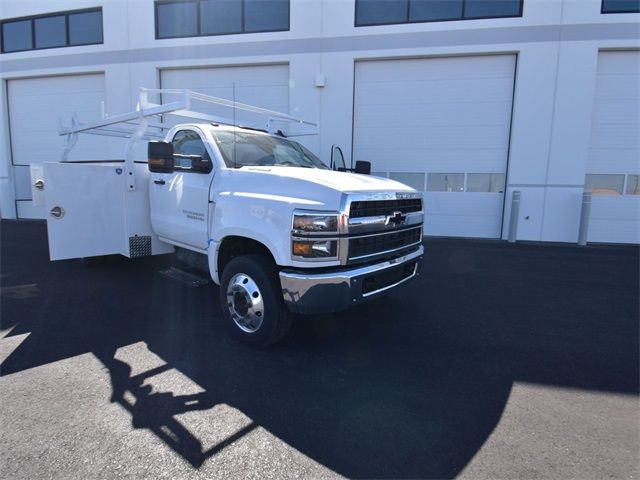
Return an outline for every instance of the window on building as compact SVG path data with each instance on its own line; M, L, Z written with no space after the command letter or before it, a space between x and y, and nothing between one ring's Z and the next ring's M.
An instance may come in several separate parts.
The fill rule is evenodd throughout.
M102 10L89 11L69 14L68 19L69 43L72 45L79 45L98 44L103 42L103 35Z
M32 21L14 21L12 22L3 22L2 27L2 53L8 52L28 50L33 48L32 43Z
M156 0L156 38L161 39L170 38L200 36L279 31L289 30L289 0Z
M242 2L235 0L205 0L200 2L200 33L203 35L215 35L235 33L241 33L243 23ZM196 31L193 35L197 35Z
M585 190L590 192L594 195L622 195L624 186L625 175L615 174L586 174Z
M289 0L244 0L244 10L245 32L274 31L289 30Z
M7 53L31 50L95 44L103 43L102 8L86 10L54 13L26 18L12 19L5 20L1 22L2 53Z
M427 191L432 192L465 192L488 193L504 193L506 177L505 173L429 173L427 177Z
M627 181L625 193L628 195L640 195L640 175L627 175Z
M49 16L51 17L38 18L34 19L35 41L35 48L46 48L61 47L66 45L66 24L65 16Z
M504 193L505 178L505 174L499 173L467 173L467 185L466 192L473 192Z
M464 192L464 173L429 173L427 177L427 191L432 192Z
M156 35L161 38L166 38L192 36L198 35L198 25L197 21L198 15L198 5L194 2L166 2L156 4L157 30Z
M425 185L425 173L416 173L394 172L390 172L390 178L397 181L409 186L419 191L424 191Z
M363 26L456 20L506 17L517 17L522 16L523 0L356 0L355 26Z
M602 13L640 13L640 0L602 0L602 8L601 6Z

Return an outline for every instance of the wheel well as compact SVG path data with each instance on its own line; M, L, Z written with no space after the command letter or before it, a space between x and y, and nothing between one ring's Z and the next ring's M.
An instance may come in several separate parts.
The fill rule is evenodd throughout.
M273 257L269 249L262 243L249 238L237 236L229 236L224 238L218 250L217 263L217 268L218 274L221 278L224 269L229 262L234 258L238 256L250 254L264 254L269 256L273 261Z

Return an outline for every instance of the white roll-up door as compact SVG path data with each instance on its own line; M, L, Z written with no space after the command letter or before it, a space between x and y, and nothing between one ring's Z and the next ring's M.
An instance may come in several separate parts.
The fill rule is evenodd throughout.
M193 68L161 70L161 85L163 89L188 89L198 92L231 100L235 98L237 102L245 103L289 114L289 70L288 65L279 64L277 65L263 65ZM235 122L240 125L255 126L262 128L266 126L265 117L238 110L235 113ZM193 109L224 117L227 121L234 122L234 110L197 102ZM273 125L286 132L289 124L283 123ZM162 101L171 101L170 95Z
M501 234L504 192L507 166L516 57L511 55L364 61L357 62L355 70L354 127L354 160L372 161L372 171L376 174L396 179L425 192L425 235L436 235L498 238Z
M8 104L12 160L16 197L17 213L19 218L44 218L44 209L31 204L30 165L46 162L59 161L66 144L66 139L58 135L59 121L69 122L74 113L81 122L101 118L101 103L105 98L104 74L87 74L83 75L55 76L8 80ZM106 139L101 137L79 136L77 143L69 158L73 160L98 160L105 159Z
M597 242L630 243L640 243L640 92L640 53L636 51L620 51L599 53L590 144L585 188L593 193L588 236L588 241Z

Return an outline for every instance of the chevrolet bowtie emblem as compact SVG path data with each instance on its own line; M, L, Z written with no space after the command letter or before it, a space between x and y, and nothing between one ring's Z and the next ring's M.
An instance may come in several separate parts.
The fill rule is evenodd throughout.
M397 226L398 225L404 224L404 223L406 219L406 215L403 215L402 212L396 211L386 217L385 225L386 224L387 225L392 224Z

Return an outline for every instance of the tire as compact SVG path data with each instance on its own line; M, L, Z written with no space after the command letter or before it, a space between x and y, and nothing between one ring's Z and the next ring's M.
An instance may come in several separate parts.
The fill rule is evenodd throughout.
M233 258L223 270L220 285L220 300L223 318L232 335L243 342L258 348L265 348L275 343L285 337L291 325L291 314L284 304L277 270L273 261L266 255L253 254Z

